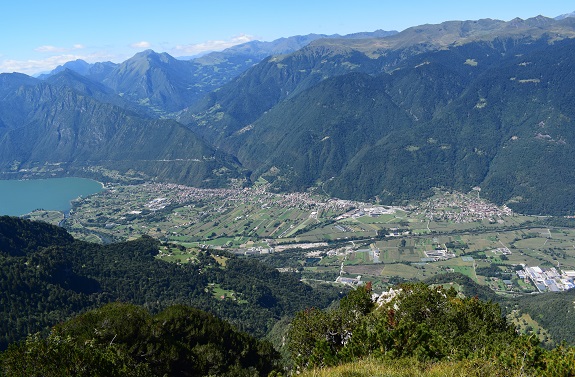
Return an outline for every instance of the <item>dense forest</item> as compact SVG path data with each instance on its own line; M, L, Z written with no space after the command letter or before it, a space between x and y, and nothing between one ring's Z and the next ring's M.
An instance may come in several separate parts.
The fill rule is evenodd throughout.
M226 376L267 376L279 366L279 355L269 342L258 340L244 333L239 332L228 323L206 312L180 305L171 306L154 316L140 307L129 304L112 303L80 315L55 327L48 336L30 335L26 340L12 346L0 356L0 375L11 376Z
M313 307L297 312L289 327L284 341L289 357L284 360L269 342L256 339L208 313L182 305L173 305L154 315L141 307L130 304L114 303L86 312L55 326L47 336L36 334L16 343L0 354L0 374L7 376L246 376L276 376L300 374L310 375L374 376L363 372L366 361L382 377L391 366L403 366L403 372L388 373L394 376L430 375L501 376L571 376L575 374L575 348L562 344L553 349L543 349L535 336L519 335L495 303L461 295L454 289L420 283L405 283L374 300L369 282L348 293L338 304L324 310ZM329 367L357 364L354 374L331 373Z
M28 334L43 330L76 314L112 302L123 302L136 304L155 313L173 304L185 304L207 311L227 320L239 329L259 337L266 335L278 320L312 305L326 307L339 296L339 290L328 286L311 287L301 282L296 274L282 273L259 262L220 253L216 256L207 251L199 253L196 262L183 264L169 263L155 258L160 246L159 241L146 237L131 241L107 245L94 244L75 240L63 229L43 223L37 223L6 216L0 219L0 349L5 349L9 343L22 339ZM233 292L238 300L217 298L211 288L215 285Z

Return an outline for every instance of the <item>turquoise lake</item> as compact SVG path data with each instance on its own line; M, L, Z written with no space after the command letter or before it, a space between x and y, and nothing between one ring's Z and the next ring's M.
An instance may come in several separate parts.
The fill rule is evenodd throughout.
M0 180L0 215L7 215L18 216L26 214L36 209L67 211L71 209L71 201L81 196L83 197L100 192L103 188L101 183L93 180L80 178L68 178L37 179L39 180Z

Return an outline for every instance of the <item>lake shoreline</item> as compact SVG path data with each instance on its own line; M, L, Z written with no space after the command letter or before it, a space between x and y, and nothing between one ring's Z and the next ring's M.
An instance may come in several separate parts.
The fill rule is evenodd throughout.
M104 183L90 178L72 177L55 178L25 179L0 180L0 196L7 199L0 203L0 215L20 216L24 216L36 210L52 210L62 212L66 218L72 208L72 202L79 198L86 197L103 191L107 188Z

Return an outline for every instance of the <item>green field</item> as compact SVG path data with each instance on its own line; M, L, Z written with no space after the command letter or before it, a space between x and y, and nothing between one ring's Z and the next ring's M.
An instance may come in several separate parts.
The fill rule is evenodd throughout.
M389 207L360 202L342 201L306 193L278 194L267 192L264 184L248 189L204 190L162 183L112 187L105 191L78 201L63 225L77 237L91 241L108 242L135 238L145 234L181 246L185 251L176 249L160 254L165 261L186 263L198 247L216 249L259 257L259 253L266 253L262 258L280 269L285 258L278 247L284 245L297 251L298 266L306 266L306 277L321 276L336 276L341 273L361 275L363 281L372 280L381 285L424 278L449 271L459 272L504 294L528 292L535 288L515 278L511 288L494 278L477 274L476 267L485 271L488 266L508 266L511 271L517 265L549 267L558 265L563 269L575 269L575 222L560 226L544 224L548 219L513 214L509 211L480 200L476 194L438 193L435 197L408 207ZM62 219L57 213L35 213L35 218L54 223ZM311 254L322 253L317 264L321 269L309 268L305 261ZM426 258L426 252L444 251L450 256L436 261ZM567 220L557 219L561 225ZM345 270L340 271L342 262Z

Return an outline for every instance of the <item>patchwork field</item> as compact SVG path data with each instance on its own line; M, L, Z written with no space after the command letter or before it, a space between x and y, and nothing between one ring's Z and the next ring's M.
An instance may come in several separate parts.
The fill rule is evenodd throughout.
M502 294L520 294L534 292L535 286L518 278L515 271L523 266L558 267L563 270L575 270L575 221L571 219L533 217L514 214L507 207L498 207L480 199L476 193L468 194L441 192L423 202L406 207L392 207L334 199L308 193L278 194L268 192L265 187L208 190L168 184L143 184L137 185L108 187L105 191L77 201L65 221L61 214L40 211L30 214L31 218L62 224L77 237L91 241L106 242L136 238L145 234L179 246L161 253L161 258L171 262L186 263L198 248L212 248L263 259L279 268L296 268L306 279L333 280L338 276L370 280L381 287L403 281L416 280L451 271L460 272Z

